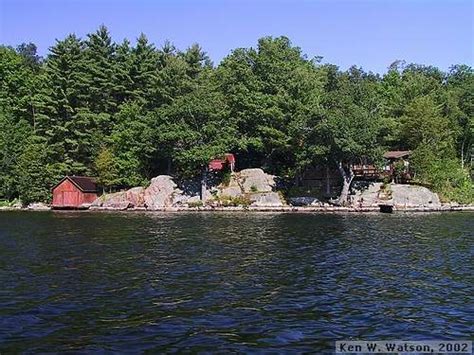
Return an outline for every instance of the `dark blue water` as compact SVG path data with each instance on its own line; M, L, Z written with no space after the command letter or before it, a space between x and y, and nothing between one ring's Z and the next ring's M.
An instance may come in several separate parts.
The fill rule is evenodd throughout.
M59 352L224 351L333 351L333 341L339 339L385 340L466 339L472 337L474 280L473 273L474 213L367 215L216 213L177 214L147 213L18 213L2 212L0 216L0 352Z

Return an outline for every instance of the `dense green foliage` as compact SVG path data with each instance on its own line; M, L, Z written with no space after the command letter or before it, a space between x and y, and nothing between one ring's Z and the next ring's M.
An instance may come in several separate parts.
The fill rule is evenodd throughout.
M470 174L474 127L474 71L465 65L453 66L447 74L434 67L394 62L385 75L372 74L355 67L343 72L335 66L321 63L321 58L309 59L285 37L259 39L257 48L240 48L233 51L217 66L213 66L205 52L196 44L181 52L168 42L158 50L142 33L133 47L128 41L114 43L105 27L101 27L83 40L72 34L56 42L45 59L37 57L35 44L22 44L18 48L0 47L0 199L21 198L24 202L49 200L49 187L64 174L97 175L104 186L130 186L142 184L158 173L168 173L186 177L198 175L209 160L228 152L236 153L239 167L259 166L270 172L293 178L313 164L325 164L340 168L341 173L350 182L349 164L368 160L378 162L384 149L409 149L414 151L413 163L417 181L432 186L446 198L466 202L473 201L474 190Z

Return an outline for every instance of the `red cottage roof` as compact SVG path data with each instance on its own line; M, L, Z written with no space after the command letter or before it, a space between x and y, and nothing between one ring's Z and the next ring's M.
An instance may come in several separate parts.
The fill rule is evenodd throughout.
M230 163L235 163L236 160L234 154L228 153L226 154L225 155L226 160Z
M83 192L97 192L97 186L94 178L82 176L65 176L59 183L55 185L52 189L53 190L60 185L63 181L68 180L72 182L75 186Z
M411 153L411 151L388 151L384 153L384 158L389 159L398 159L409 156Z
M219 159L215 159L210 161L208 166L210 170L222 170L224 166L224 161L223 161Z
M230 153L226 153L222 159L218 158L214 159L209 162L208 167L210 170L217 171L222 170L226 164L230 164L232 170L236 160L234 155Z

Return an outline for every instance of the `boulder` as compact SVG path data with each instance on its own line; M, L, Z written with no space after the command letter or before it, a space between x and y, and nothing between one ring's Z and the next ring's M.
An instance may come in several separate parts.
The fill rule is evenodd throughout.
M95 208L99 207L105 209L124 210L128 208L140 207L144 206L144 187L135 187L128 190L107 194L102 195L91 204L90 207Z
M275 186L275 178L273 175L267 174L260 168L253 168L249 169L245 169L236 174L239 180L239 185L243 190L244 193L259 192L271 192Z
M438 195L425 187L413 185L401 184L391 184L383 192L381 188L383 184L378 182L374 183L365 183L361 182L353 186L352 203L354 206L361 207L372 207L377 206L380 204L391 204L398 208L409 207L428 207L439 208L441 205Z
M250 194L249 199L250 197L250 201L252 201L251 206L256 207L281 207L285 205L285 203L281 200L280 195L276 192L265 192L263 193L256 193Z
M353 194L351 196L352 204L358 207L373 207L377 206L382 202L379 195L383 184L379 182L365 182L362 181L358 182L354 182L352 190Z
M177 189L175 189L173 195L172 194L172 199L171 206L176 207L182 206L188 203L189 200L193 197L198 198L196 199L200 200L200 196L190 196L183 194L183 192L181 190Z
M10 207L13 209L22 209L23 205L20 200L15 200L13 204Z
M248 169L245 169L237 173L232 174L228 185L223 186L219 186L218 195L223 196L235 197L250 193L265 192L272 192L275 186L275 178L273 175L267 174L260 168L252 168Z
M37 203L30 203L27 207L28 210L32 210L39 211L49 210L51 209L50 206L49 206L45 204L40 202L35 202Z
M315 197L305 196L301 196L303 197L295 197L289 198L289 201L292 206L315 206L320 205L320 201Z
M222 184L218 186L217 196L221 196L234 197L240 196L243 194L243 190L240 184L239 178L240 174L238 173L232 173L229 181L228 184L224 185Z
M440 200L437 194L431 191L426 187L410 185L400 184L392 184L391 186L393 202L394 206L399 207L430 207L437 208L441 206Z
M187 204L192 204L199 203L201 200L200 196L190 196L192 197L188 197L186 201Z
M219 191L219 195L222 196L236 197L242 195L242 191L240 187L238 186L229 186L223 188Z
M128 190L103 195L91 204L92 208L104 209L123 210L130 208L145 208L151 210L156 210L167 207L178 206L184 205L189 200L190 196L183 194L182 190L178 189L176 184L169 175L161 175L152 179L150 184L146 189L142 187L135 187Z
M127 195L127 191L121 191L119 192L111 193L102 195L93 202L90 207L94 208L98 207L108 209L124 210L130 207L133 207L133 204L128 200Z
M145 189L142 187L135 187L126 191L126 197L133 207L143 207L145 206L144 195Z
M285 202L281 200L280 195L273 191L275 184L275 178L273 175L267 174L260 168L253 168L249 169L245 169L231 175L230 182L226 185L219 185L217 195L223 198L231 198L242 197L249 198L251 202L251 206L260 207L280 207L285 205Z
M177 188L177 184L173 181L171 177L167 175L161 175L152 179L150 185L145 189L144 194L144 202L147 209L154 210L160 209L166 207L170 207L174 204L180 204L185 202L185 198L182 198L183 194L181 190Z

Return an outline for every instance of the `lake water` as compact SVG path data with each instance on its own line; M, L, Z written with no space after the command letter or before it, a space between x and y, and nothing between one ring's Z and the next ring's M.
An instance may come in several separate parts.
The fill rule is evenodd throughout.
M0 216L0 353L62 351L99 352L183 351L260 351L264 349L279 351L332 351L336 339L386 340L467 339L472 337L474 281L473 277L474 213L418 214L350 214L182 213L2 212Z

